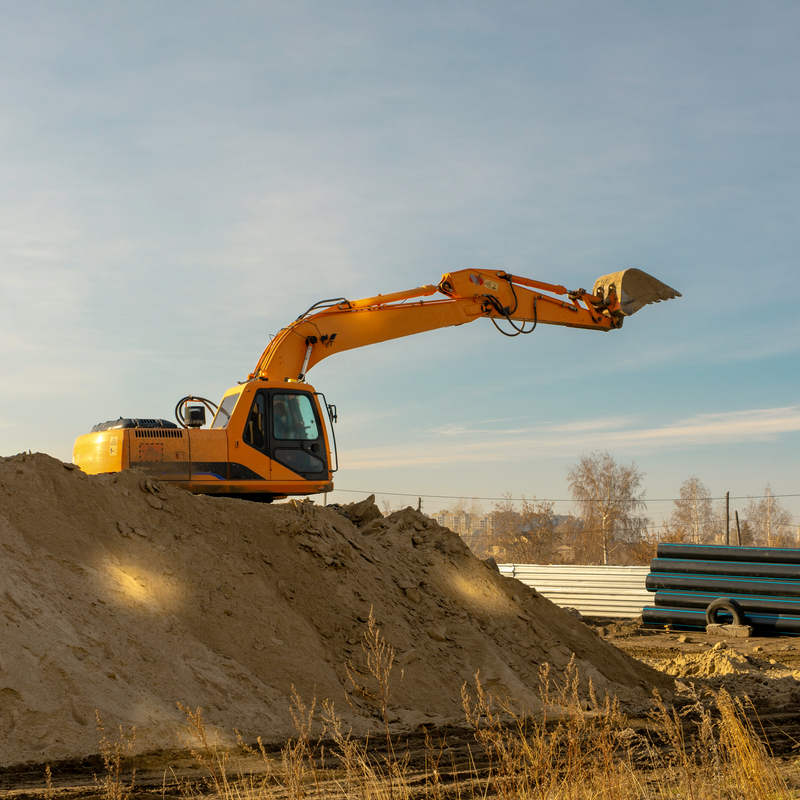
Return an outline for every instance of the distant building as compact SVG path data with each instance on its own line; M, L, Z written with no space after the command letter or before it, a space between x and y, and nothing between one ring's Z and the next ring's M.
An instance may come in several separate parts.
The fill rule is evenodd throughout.
M464 533L469 531L470 520L469 515L464 512L439 511L430 516L440 525L458 533Z
M485 533L490 533L494 531L495 527L495 518L494 513L489 513L474 517L475 519L473 530Z
M471 515L463 511L457 512L445 511L436 512L428 516L435 520L438 524L460 534L488 533L494 531L494 517L492 513L477 515Z

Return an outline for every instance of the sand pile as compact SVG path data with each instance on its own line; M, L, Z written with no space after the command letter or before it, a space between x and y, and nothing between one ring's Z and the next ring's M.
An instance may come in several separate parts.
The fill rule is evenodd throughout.
M750 654L738 652L722 642L718 642L710 651L703 653L685 654L672 659L652 662L654 666L670 675L677 677L701 677L705 678L748 674L760 676L777 677L800 677L798 673L772 659L766 660Z
M347 724L362 734L378 725L369 702L352 690L345 664L363 664L361 644L370 609L395 654L392 720L398 729L462 722L460 690L478 672L492 691L511 695L525 709L537 710L538 667L547 660L558 675L574 654L582 675L635 711L647 706L653 685L668 693L672 679L628 657L547 600L513 579L505 578L474 557L457 536L410 508L384 518L370 500L338 511L308 503L261 504L196 496L151 481L139 471L92 477L47 455L35 454L0 460L0 765L82 756L98 751L95 708L107 727L137 727L137 750L176 746L184 718L175 703L203 708L208 723L231 742L236 728L248 739L283 740L293 733L290 699L293 685L303 698L331 699Z
M761 702L762 706L782 707L792 702L800 702L800 673L773 659L760 658L756 655L739 652L729 647L723 642L719 642L708 652L682 655L673 659L650 662L653 666L671 676L686 679L712 689L724 688L732 694L740 696L744 695Z
M760 659L738 652L727 647L723 643L719 643L708 653L687 654L653 664L658 668L670 675L678 677L705 677L728 676L746 673L757 674L761 675L769 664Z

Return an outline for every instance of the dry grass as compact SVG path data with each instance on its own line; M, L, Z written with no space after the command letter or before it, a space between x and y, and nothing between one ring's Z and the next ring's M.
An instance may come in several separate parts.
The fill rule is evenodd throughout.
M280 759L268 754L260 739L253 748L240 741L241 764L259 758L260 764L245 775L233 752L208 736L201 711L186 709L189 748L206 777L204 786L184 784L184 799L195 800L211 795L226 800L321 800L329 798L356 798L360 800L404 800L423 797L435 800L480 800L484 798L558 800L780 800L800 797L786 782L748 719L754 717L754 709L722 690L710 703L693 694L680 711L669 708L659 697L645 733L633 731L615 701L580 695L577 669L571 664L563 680L553 681L546 664L539 673L543 712L535 718L517 712L510 701L488 693L477 675L474 686L461 690L465 719L475 738L474 757L457 767L445 740L426 734L424 767L411 769L407 750L392 736L389 724L393 653L370 616L363 644L365 668L360 671L348 665L353 688L383 722L385 741L377 748L367 741L352 738L329 701L318 710L315 702L305 703L295 692L292 705L296 734L283 748ZM104 735L101 751L108 775L102 782L104 800L128 800L132 787L121 781L121 763L134 741L120 732L120 742L109 743Z
M553 687L545 668L542 672L542 697L546 709L540 720L522 718L484 693L478 681L474 705L465 694L465 709L476 738L492 757L492 767L486 782L488 792L502 798L541 798L549 800L640 800L644 798L671 798L691 800L774 800L799 796L784 781L774 760L749 723L744 702L721 690L711 703L703 704L697 696L681 711L669 710L658 695L647 735L632 730L614 702L592 698L590 711L579 700L577 674L572 668L561 685ZM556 715L548 717L549 708L559 709Z
M99 750L105 773L101 778L95 776L95 780L104 800L130 800L134 788L136 772L133 768L129 781L126 776L125 765L127 759L135 749L136 731L133 727L131 733L126 733L120 726L118 730L118 737L111 741L97 711L95 711L97 728L101 736ZM51 774L49 765L46 769L46 796L52 797L53 793Z

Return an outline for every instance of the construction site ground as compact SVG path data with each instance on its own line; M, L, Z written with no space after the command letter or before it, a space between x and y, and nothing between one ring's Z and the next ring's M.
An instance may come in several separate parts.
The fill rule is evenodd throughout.
M753 636L749 638L727 638L702 632L672 631L642 627L638 620L591 619L587 621L603 638L638 660L674 676L685 683L696 685L700 691L716 691L721 687L736 695L746 695L752 701L755 713L774 754L783 757L800 757L800 636Z
M671 631L643 627L639 621L604 618L585 618L583 624L609 643L646 664L671 672L702 696L714 694L720 687L753 700L753 716L776 758L791 764L800 756L800 638L785 636L755 636L745 639L728 639L699 632ZM11 798L89 798L103 795L101 782L106 770L99 754L83 758L51 762L52 782L48 790L43 763L30 763L0 769L0 796ZM189 792L207 792L208 772L187 748L157 749L128 759L121 777L122 783L130 783L135 766L135 787L130 800L157 796L183 798ZM487 772L490 763L482 758L472 730L465 725L444 725L395 737L397 750L408 754L408 770L421 787L429 775L431 754L446 752L446 761L441 770L445 783L457 769L474 775ZM263 753L235 752L230 763L237 773L258 775L280 766L283 742L265 744ZM321 744L330 751L323 772L331 786L341 777L330 740ZM375 737L369 749L379 759L387 752L381 737ZM647 717L629 718L633 730L644 730L649 724Z
M654 691L678 707L724 690L752 701L751 715L776 757L792 763L800 753L800 640L788 637L726 639L702 633L643 629L636 620L578 620L523 584L499 574L470 553L458 536L410 508L384 517L370 498L340 509L306 503L260 504L193 496L134 471L94 477L41 453L0 458L0 793L7 797L82 797L103 794L99 718L111 743L136 726L136 750L124 769L137 768L134 795L185 796L186 782L201 788L207 775L186 745L198 746L184 710L202 707L210 738L231 749L236 771L262 772L280 764L282 747L297 733L291 697L318 704L309 738L327 736L320 723L322 701L333 701L336 715L357 740L369 740L377 755L386 744L384 717L396 749L408 752L407 770L423 784L435 753L445 754L442 775L469 768L476 777L489 766L463 716L462 687L474 693L477 674L486 690L513 701L515 711L535 717L543 711L538 689L544 665L556 685L577 668L581 703L591 712L591 694L617 697L632 733L648 728ZM369 625L391 649L391 697L383 713L369 671ZM236 734L249 744L262 737L266 756L237 751ZM338 762L329 754L325 776L336 784ZM44 777L48 764L53 777L49 788Z

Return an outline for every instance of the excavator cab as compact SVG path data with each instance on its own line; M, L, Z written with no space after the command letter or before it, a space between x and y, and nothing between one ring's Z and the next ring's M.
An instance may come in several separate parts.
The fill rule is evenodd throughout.
M305 391L288 391L284 389L259 388L254 394L242 436L243 444L307 479L312 480L328 472L328 461L319 406L314 400L315 396Z
M229 389L218 407L206 399L189 396L182 399L176 408L177 425L163 420L120 420L96 426L91 433L77 438L72 459L90 475L137 467L154 478L194 492L265 501L332 490L332 473L336 471L336 452L332 426L336 408L327 404L324 397L307 384L297 385L258 380ZM201 402L215 412L210 428L196 427L197 406L186 406L190 402ZM322 410L327 409L330 426L326 428Z

